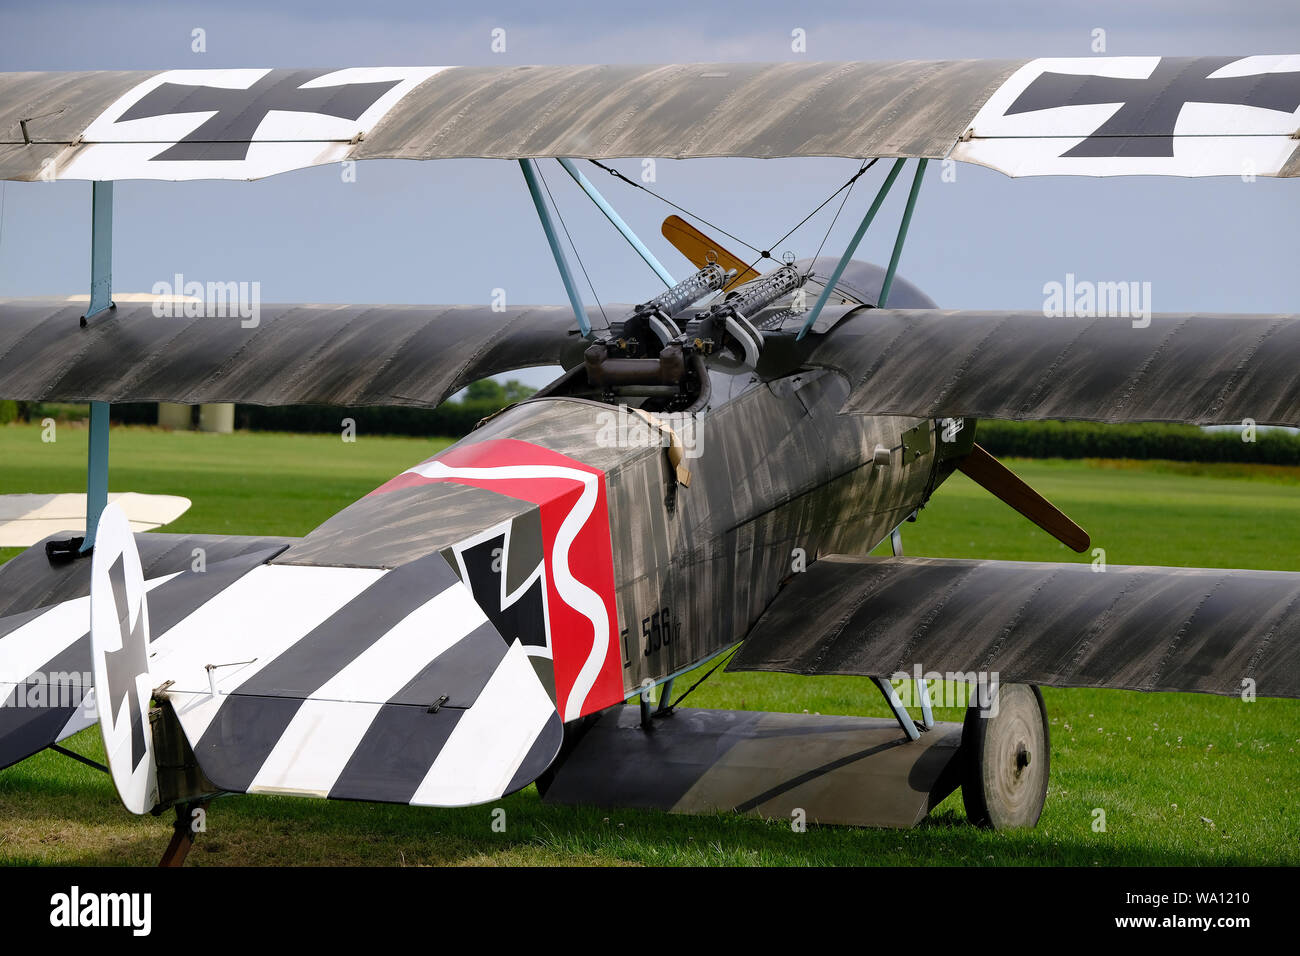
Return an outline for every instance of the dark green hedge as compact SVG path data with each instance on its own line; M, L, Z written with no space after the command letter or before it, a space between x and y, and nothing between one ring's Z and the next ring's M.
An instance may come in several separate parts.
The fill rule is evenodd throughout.
M357 434L461 437L471 431L479 421L506 406L530 396L534 390L514 380L501 383L486 379L471 383L460 400L445 402L436 409L389 407L345 408L315 405L269 407L249 405L236 405L236 428L265 431L316 432L341 432L344 418L354 419Z
M1000 456L1039 458L1110 458L1155 459L1204 462L1241 462L1286 465L1300 464L1300 434L1274 429L1258 429L1255 442L1243 442L1240 428L1209 431L1191 425L1148 424L1106 425L1087 422L1017 422L982 420L977 425L976 440L992 454Z
M344 418L354 419L357 435L400 435L460 437L472 430L477 422L503 407L482 402L449 402L435 409L390 407L348 408L314 405L268 407L264 406L236 405L235 428L259 431L306 432L342 432Z
M515 380L500 383L493 380L480 380L469 385L460 400L446 402L436 409L381 407L352 408L317 405L280 406L274 407L238 404L235 413L235 428L262 431L341 433L344 418L353 418L358 435L412 435L426 437L460 437L471 431L480 420L533 394L533 389ZM7 414L24 421L38 421L47 416L62 420L79 420L88 417L88 406L75 403L0 403L0 424L10 419ZM157 403L119 403L111 406L111 419L116 424L156 424L159 419Z
M1159 459L1200 462L1230 462L1300 465L1300 434L1276 429L1258 429L1255 442L1244 442L1240 428L1209 431L1190 425L1150 424L1111 425L1083 422L1017 422L982 420L977 424L977 441L996 456L1039 458L1070 458ZM403 435L459 437L468 433L482 419L532 393L529 388L513 380L504 384L486 380L472 384L460 401L448 402L436 409L376 407L292 406L273 407L237 405L236 428L253 430L297 432L341 432L343 418L354 418L358 435ZM39 421L47 413L59 418L85 416L85 406L65 406L0 402L0 424L16 415L19 419ZM119 423L154 424L157 420L157 406L152 403L114 404L111 417Z

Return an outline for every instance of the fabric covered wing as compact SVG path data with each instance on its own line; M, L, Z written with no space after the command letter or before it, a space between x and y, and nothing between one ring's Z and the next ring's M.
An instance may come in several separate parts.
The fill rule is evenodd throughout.
M0 547L28 547L71 526L84 526L87 512L87 496L83 493L18 493L0 495ZM136 532L148 531L173 522L190 507L190 500L181 496L120 492L110 492L107 499L126 514L132 530Z
M311 165L359 159L696 157L877 156L956 158L1019 175L1298 175L1294 137L1300 108L1300 56L1096 57L1068 59L867 62L315 69L176 70L152 73L0 73L0 177L15 179L253 179Z
M89 627L89 559L51 566L41 543L0 567L0 594L5 602L0 614L0 768L16 762L95 723ZM293 539L192 535L136 534L149 599L154 639L165 635L176 624L249 571L283 551ZM203 571L195 571L199 550L203 559Z
M564 731L553 702L518 640L506 644L441 555L435 553L392 570L271 564L256 569L156 641L150 669L159 681L170 680L168 695L204 774L222 790L459 807L489 801L527 785L546 769L557 754Z
M79 327L83 306L65 299L0 300L0 397L17 400L107 401L239 402L268 405L304 404L414 406L434 407L466 384L489 375L528 366L555 364L568 367L581 361L583 345L571 309L551 306L513 306L500 313L483 306L400 306L262 305L256 324L233 315L186 318L154 315L154 303L124 303ZM592 327L603 324L596 310Z
M856 63L795 63L387 68L367 70L179 70L156 73L0 73L0 176L13 179L254 179L291 169L350 159L625 157L946 155L985 101L1024 60Z
M858 310L816 341L804 359L808 364L839 369L850 378L853 389L842 411L918 417L966 417L1012 419L1074 419L1107 422L1167 421L1200 424L1239 424L1248 417L1260 424L1300 426L1300 317L1293 315L1164 314L1143 319L1045 317L1041 312L977 312L930 310Z
M999 680L1065 687L1092 687L1152 691L1189 691L1239 696L1248 687L1261 696L1300 698L1300 572L1111 566L1099 574L1089 564L833 556L822 558L786 586L753 629L728 669L813 674L889 676L915 672L949 674L996 673Z
M982 164L1012 175L1237 175L1298 175L1295 134L1300 126L1300 55L1248 56L1041 58L1022 65L983 105L951 155L954 159Z

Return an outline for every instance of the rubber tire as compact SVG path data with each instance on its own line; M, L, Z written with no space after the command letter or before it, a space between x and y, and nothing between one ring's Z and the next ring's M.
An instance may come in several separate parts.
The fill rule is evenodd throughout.
M1046 797L1050 772L1050 734L1045 705L1038 687L1026 684L999 684L996 716L985 717L977 705L968 706L963 726L962 746L965 762L962 785L962 797L968 820L976 826L998 830L1034 827L1040 817ZM1022 746L1029 755L1028 765L1019 766L1019 756Z

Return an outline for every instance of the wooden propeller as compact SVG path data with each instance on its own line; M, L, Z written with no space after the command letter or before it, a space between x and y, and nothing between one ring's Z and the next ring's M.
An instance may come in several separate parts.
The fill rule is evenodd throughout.
M975 443L970 454L958 461L958 469L988 491L1027 518L1047 533L1080 554L1090 548L1089 534L1069 518L979 445Z
M677 215L671 215L663 221L661 231L665 238L698 268L704 269L711 261L715 261L726 270L736 270L737 275L725 288L731 288L744 282L759 278L760 274L741 259Z

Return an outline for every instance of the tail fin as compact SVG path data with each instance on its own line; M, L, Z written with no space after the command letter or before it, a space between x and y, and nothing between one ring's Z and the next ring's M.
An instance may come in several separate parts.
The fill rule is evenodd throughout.
M141 562L128 521L121 509L111 503L104 508L98 523L92 562L90 599L92 664L97 710L112 778L123 804L138 815L152 810L158 802L158 787L149 716L152 688L148 667L149 624L148 608Z

